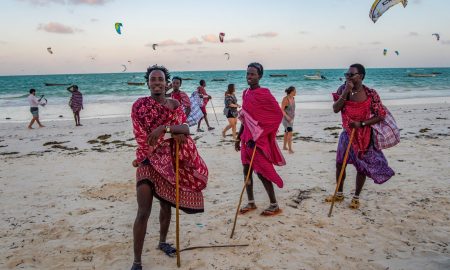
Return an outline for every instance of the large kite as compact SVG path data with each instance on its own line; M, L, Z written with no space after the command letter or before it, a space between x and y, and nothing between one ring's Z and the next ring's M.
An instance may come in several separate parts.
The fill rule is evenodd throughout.
M116 23L115 24L115 29L118 34L121 34L121 27L123 27L122 23L118 22Z
M369 16L372 20L375 23L387 10L396 5L400 3L402 3L405 8L407 4L407 0L375 0L371 8Z

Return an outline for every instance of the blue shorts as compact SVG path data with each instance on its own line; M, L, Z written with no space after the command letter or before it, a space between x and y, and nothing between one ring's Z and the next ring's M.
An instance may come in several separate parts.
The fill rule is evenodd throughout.
M39 117L39 108L37 107L30 107L30 111L34 118L35 117Z

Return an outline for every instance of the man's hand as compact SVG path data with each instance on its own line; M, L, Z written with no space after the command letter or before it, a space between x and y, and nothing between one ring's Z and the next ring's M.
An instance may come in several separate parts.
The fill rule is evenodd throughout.
M241 141L240 140L236 140L235 143L235 149L238 153L240 150L240 143Z
M361 122L357 121L355 122L351 122L349 125L349 127L354 128L361 128L362 126L361 127Z
M184 144L186 141L186 136L183 134L173 134L171 135L174 140L179 144Z
M157 142L160 137L164 132L165 131L165 127L161 125L154 130L148 135L147 140L148 145L152 146L156 145Z

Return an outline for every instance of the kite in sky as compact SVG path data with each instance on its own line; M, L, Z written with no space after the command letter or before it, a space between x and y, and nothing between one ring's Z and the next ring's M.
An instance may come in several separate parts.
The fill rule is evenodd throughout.
M441 40L440 39L440 35L437 33L433 33L432 36L436 36L437 41Z
M48 47L47 50L50 54L53 54L52 48L50 47Z
M116 23L115 24L115 29L118 34L121 34L121 27L123 26L122 23L118 22Z
M407 0L375 0L372 6L370 11L369 16L372 20L375 23L387 10L396 5L400 3L401 3L405 8L407 4Z
M227 60L231 59L230 58L230 54L228 53L224 53L225 56L227 56Z
M219 35L219 39L222 44L224 41L225 33L221 32Z

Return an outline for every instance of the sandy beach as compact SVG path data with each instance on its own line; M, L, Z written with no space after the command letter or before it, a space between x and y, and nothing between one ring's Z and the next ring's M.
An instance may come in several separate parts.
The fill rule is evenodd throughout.
M258 213L267 206L268 200L261 183L255 180L255 191L258 210L239 217L234 239L229 239L233 218L243 181L242 168L239 154L234 151L231 135L223 140L220 135L226 119L219 114L220 128L211 115L210 120L217 128L212 132L192 134L200 153L208 166L210 175L205 195L205 213L196 215L181 214L181 247L205 245L248 244L247 247L200 249L181 252L182 269L431 269L450 269L450 263L450 104L447 97L440 102L397 105L388 105L401 128L402 140L399 145L384 152L396 175L384 185L377 185L368 179L362 193L360 210L352 210L348 208L354 185L355 170L351 165L347 170L347 180L344 189L346 201L336 204L332 218L327 217L329 205L322 202L335 188L335 153L340 126L340 115L332 113L331 109L298 109L295 124L294 155L285 154L287 165L277 169L285 182L285 188L275 190L284 213L275 217L261 217ZM1 123L0 131L0 269L129 269L133 260L132 239L132 228L137 208L135 196L135 170L131 165L134 155L135 144L129 117L81 120L84 126L75 128L72 121L43 121L45 128L28 130L25 123ZM175 259L166 256L156 248L159 235L158 204L155 199L149 222L143 257L144 269L177 269ZM175 243L175 217L173 216L168 241Z

